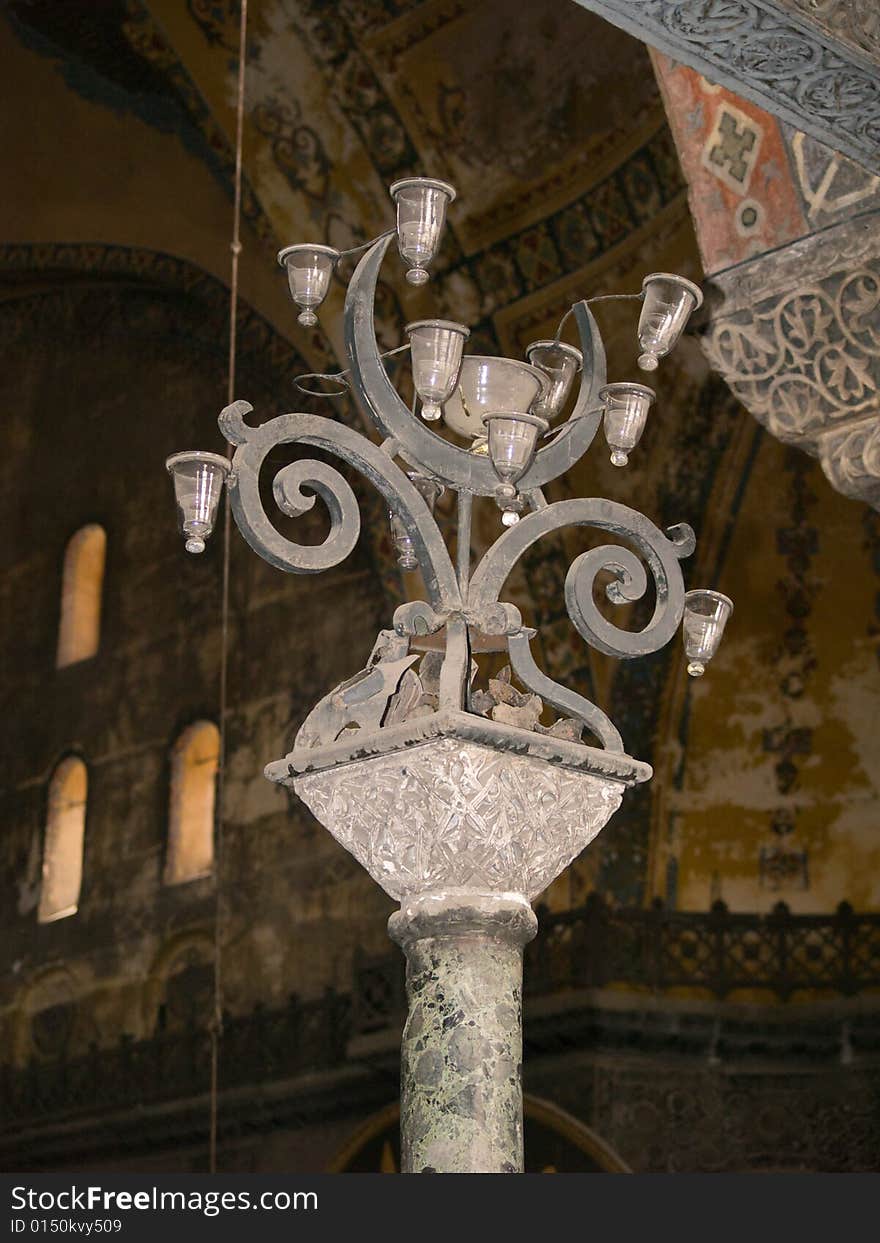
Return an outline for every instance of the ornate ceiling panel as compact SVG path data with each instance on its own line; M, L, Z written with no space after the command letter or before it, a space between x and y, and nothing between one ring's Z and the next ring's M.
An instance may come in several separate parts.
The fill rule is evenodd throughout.
M576 0L582 5L652 46L749 99L817 139L880 172L880 44L876 6L844 0L686 0L675 4L664 0Z

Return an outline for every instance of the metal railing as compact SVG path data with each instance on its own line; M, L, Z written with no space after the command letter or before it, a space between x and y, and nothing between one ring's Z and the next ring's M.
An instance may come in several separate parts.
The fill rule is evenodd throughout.
M25 1068L0 1067L0 1118L6 1126L16 1120L58 1119L87 1110L99 1112L197 1096L210 1090L210 1034L206 1027L193 1024L178 1030L162 1031L140 1041L124 1035L115 1045L99 1049L94 1044L84 1056L33 1062ZM344 1062L351 1029L351 997L329 990L320 998L304 1002L293 996L285 1006L273 1010L259 1004L247 1014L223 1017L221 1090L227 1090L244 1085L278 1081L309 1071L332 1068Z
M594 893L581 908L558 914L539 911L542 932L526 949L525 995L545 994L565 989L599 987L621 983L662 991L674 988L693 988L721 1000L736 990L759 990L782 1001L800 990L848 996L880 985L880 914L856 914L846 902L832 915L793 914L783 902L765 916L730 912L723 902L716 902L708 913L667 910L659 900L648 908L614 908Z
M623 985L659 992L689 988L708 998L725 999L737 990L759 991L768 1000L787 1000L800 991L847 996L880 986L880 914L857 914L844 902L832 915L795 915L781 902L767 915L732 913L719 901L707 913L667 910L659 900L648 908L617 908L593 893L582 907L555 914L539 906L540 934L525 949L524 992L527 998L569 991ZM353 1004L356 1027L362 1031L378 1030L405 1013L402 960L397 953L377 959L356 959Z
M685 988L721 1000L737 990L760 990L767 998L788 999L797 993L845 996L880 987L880 914L858 915L845 903L832 915L794 915L781 903L767 916L734 914L719 902L707 913L671 911L658 903L649 908L616 908L593 894L582 907L556 914L540 909L541 933L526 949L525 995L532 998L620 984L659 992ZM220 1089L282 1080L345 1063L350 1037L396 1026L405 1012L403 958L395 951L376 959L355 958L352 995L330 991L310 1002L293 997L276 1010L259 1005L246 1014L224 1017ZM84 1056L34 1061L24 1068L0 1067L0 1116L9 1124L186 1098L209 1091L210 1038L204 1027L194 1025L137 1040L125 1035L111 1048L92 1047Z

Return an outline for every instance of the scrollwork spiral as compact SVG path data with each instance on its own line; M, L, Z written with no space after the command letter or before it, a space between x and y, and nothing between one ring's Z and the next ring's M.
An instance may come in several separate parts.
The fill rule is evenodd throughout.
M604 617L594 601L594 585L600 572L611 572L615 577L605 588L606 596L615 606L635 602L643 598L648 586L648 578L644 565L630 549L620 546L605 545L580 554L571 565L565 580L565 596L568 613L578 631L594 648L607 654L623 658L631 658L659 648L669 641L680 621L680 616L668 608L664 576L655 574L657 585L657 606L651 622L644 630L635 632L625 631Z
M497 541L480 562L471 581L469 607L475 611L488 609L497 599L513 567L528 548L549 533L570 526L589 526L608 531L635 546L639 555L624 545L607 545L587 551L575 559L566 578L565 593L570 618L582 637L599 651L620 658L632 658L658 650L670 640L680 622L683 609L684 587L679 561L694 549L693 531L683 523L671 528L666 536L643 515L623 505L600 499L562 501L529 515ZM606 589L607 598L616 605L641 600L649 586L646 565L652 575L656 591L655 609L648 625L638 631L627 631L602 616L593 597L593 587L600 571L610 571L615 577Z
M218 419L225 438L237 446L230 481L230 501L236 523L251 547L272 565L287 572L316 573L337 566L353 551L360 532L360 514L354 491L339 471L327 463L300 459L280 469L273 482L273 496L281 512L296 518L312 509L318 496L325 504L330 520L330 532L319 545L301 545L281 534L272 523L263 506L259 485L260 470L269 452L280 445L297 443L329 452L355 468L382 493L391 511L400 519L411 538L422 570L431 608L444 612L460 606L460 593L451 560L429 508L404 472L382 450L348 427L308 414L285 414L253 429L243 420L253 407L241 400L226 408Z

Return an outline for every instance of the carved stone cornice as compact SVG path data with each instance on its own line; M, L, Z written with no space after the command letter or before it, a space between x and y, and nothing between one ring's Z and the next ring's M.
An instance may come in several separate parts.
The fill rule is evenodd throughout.
M742 402L773 435L820 458L827 476L838 491L880 505L880 452L877 415L880 386L880 212L860 216L714 275L710 281L702 343L707 357Z
M880 9L876 4L859 0L778 0L780 7L791 10L793 14L820 28L828 36L865 53L880 66Z
M877 19L858 12L872 7L831 0L814 4L809 0L658 0L576 0L581 4L640 40L704 74L711 81L731 89L822 142L860 162L873 171L880 171L880 88Z
M761 254L741 264L713 273L709 280L707 292L707 308L719 307L718 292L723 296L723 312L727 314L753 309L757 302L782 295L811 281L825 280L835 272L853 272L865 264L870 264L880 258L880 211L852 217L827 229L807 235L782 248Z

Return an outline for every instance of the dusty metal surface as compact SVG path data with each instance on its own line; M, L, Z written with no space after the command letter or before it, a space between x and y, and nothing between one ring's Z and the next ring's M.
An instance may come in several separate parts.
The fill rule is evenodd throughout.
M254 550L277 568L296 573L316 573L339 564L352 551L360 532L360 516L353 492L341 474L324 463L297 461L279 471L272 488L279 510L296 518L312 509L316 498L303 492L303 487L321 497L327 507L332 529L320 545L300 545L284 538L273 526L263 506L259 491L260 468L268 453L278 445L300 443L331 452L356 468L381 492L391 511L403 522L416 547L432 606L450 611L459 604L458 586L451 560L426 503L408 477L387 454L356 431L322 417L305 414L286 414L252 429L243 420L253 407L239 400L223 410L219 422L226 439L237 445L229 494L236 523Z
M362 411L384 436L395 439L402 457L416 469L440 478L450 487L479 496L492 496L500 483L487 457L474 454L440 437L413 415L390 383L375 336L374 303L379 270L391 239L381 239L367 252L351 278L345 304L345 344L352 375L352 389ZM594 439L603 412L599 392L606 382L605 351L595 320L585 302L576 303L575 317L580 335L584 362L578 398L561 432L540 451L519 484L521 492L529 492L560 476L582 457Z
M421 718L363 734L351 733L332 745L314 749L296 748L289 755L266 766L265 774L268 779L283 784L292 784L297 775L355 762L372 755L383 755L421 744L439 737L457 737L495 748L543 759L556 766L573 768L614 779L625 785L635 785L651 779L651 766L626 755L524 730L460 711L442 711Z

